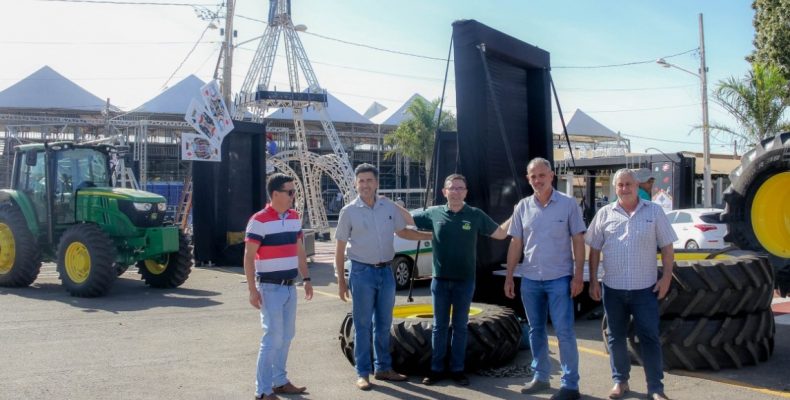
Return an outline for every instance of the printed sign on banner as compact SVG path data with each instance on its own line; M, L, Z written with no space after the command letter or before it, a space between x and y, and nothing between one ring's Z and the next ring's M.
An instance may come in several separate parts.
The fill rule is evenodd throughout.
M218 135L218 131L216 123L205 108L203 104L197 100L193 99L190 104L185 115L185 119L197 132L202 133L205 137L218 144L222 141Z
M233 130L233 123L228 109L222 97L217 80L213 80L201 88L201 94L208 110L209 114L217 124L219 140L221 141L225 136Z
M220 145L215 143L204 136L199 134L183 132L181 135L181 160L206 161L213 161L217 162L221 161Z

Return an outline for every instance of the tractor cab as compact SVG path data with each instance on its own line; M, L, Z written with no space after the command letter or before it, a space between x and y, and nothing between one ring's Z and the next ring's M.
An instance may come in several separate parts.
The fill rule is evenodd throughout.
M46 145L38 144L19 146L16 155L15 170L12 177L12 188L24 192L32 204L38 223L43 229L49 220L48 215L52 215L51 221L55 224L68 224L76 222L76 204L77 192L82 189L94 187L110 187L110 146L81 146L65 142Z

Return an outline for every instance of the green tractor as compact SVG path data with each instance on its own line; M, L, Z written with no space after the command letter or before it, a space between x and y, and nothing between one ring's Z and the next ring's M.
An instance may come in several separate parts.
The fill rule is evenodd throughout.
M116 149L108 145L91 145L68 142L17 145L10 188L0 190L0 287L25 287L36 280L42 261L55 262L62 284L71 295L81 297L95 297L105 294L115 279L133 264L137 264L143 280L154 288L171 288L179 286L186 281L193 265L192 249L187 239L177 227L164 221L166 202L161 195L132 189L112 187L110 160Z

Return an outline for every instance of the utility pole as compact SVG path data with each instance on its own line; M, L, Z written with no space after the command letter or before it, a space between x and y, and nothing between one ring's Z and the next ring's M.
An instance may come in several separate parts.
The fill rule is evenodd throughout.
M226 0L226 7L225 30L225 37L223 45L224 49L222 88L222 95L229 110L232 114L231 92L232 94L231 79L233 52L233 20L235 5L235 0Z
M703 119L703 191L703 200L705 209L712 207L712 188L710 158L710 139L708 111L707 74L703 22L703 14L699 13L699 20L700 54L700 67L701 91Z

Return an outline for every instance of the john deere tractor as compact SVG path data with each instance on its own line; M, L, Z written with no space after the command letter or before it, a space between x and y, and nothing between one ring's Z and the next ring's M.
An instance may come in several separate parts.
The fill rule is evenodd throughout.
M131 265L136 264L144 281L152 287L171 288L179 286L187 279L193 264L190 245L178 228L164 221L166 203L162 196L138 190L111 187L110 160L115 148L107 145L86 145L69 142L17 145L12 172L11 189L0 190L0 286L21 287L30 285L37 277L42 262L55 261L63 286L72 296L95 297L105 294L115 279Z

